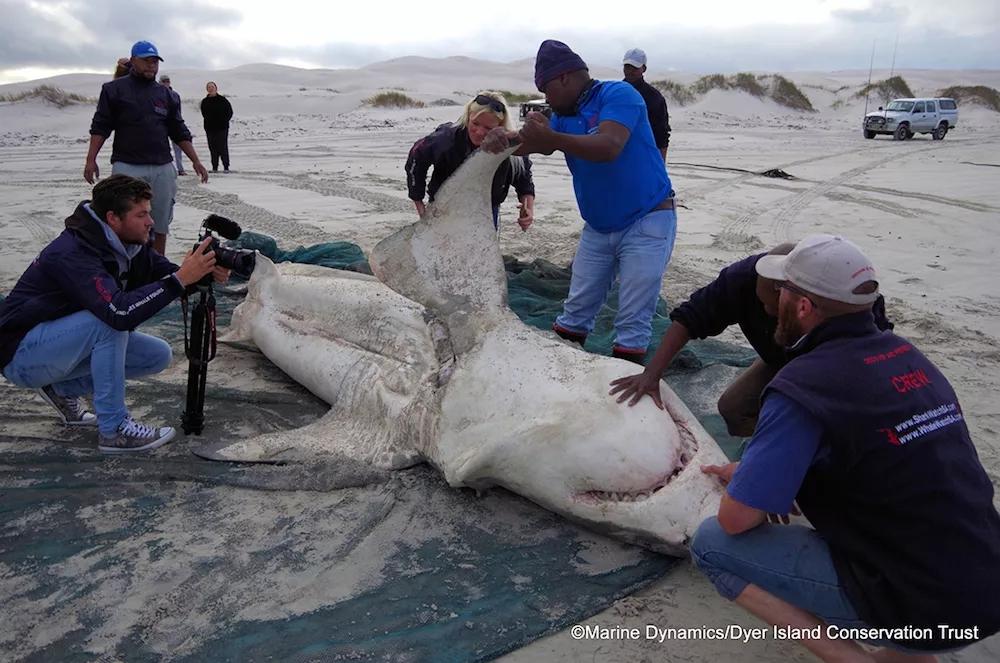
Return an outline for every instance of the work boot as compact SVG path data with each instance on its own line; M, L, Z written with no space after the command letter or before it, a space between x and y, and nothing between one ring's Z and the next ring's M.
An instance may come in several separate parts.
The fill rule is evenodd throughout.
M638 349L624 348L616 345L613 348L612 356L616 358L623 359L640 365L644 365L646 350L642 349Z
M96 415L87 410L85 402L82 398L70 398L57 395L51 385L46 386L35 390L44 400L55 408L64 424L71 426L95 426L97 422Z
M555 333L562 338L579 344L581 348L583 348L588 334L568 330L554 323L552 328Z
M122 453L146 451L162 446L173 439L176 433L175 429L171 427L163 427L157 428L144 425L137 422L129 415L120 425L115 435L111 437L107 437L99 433L99 451L106 453Z

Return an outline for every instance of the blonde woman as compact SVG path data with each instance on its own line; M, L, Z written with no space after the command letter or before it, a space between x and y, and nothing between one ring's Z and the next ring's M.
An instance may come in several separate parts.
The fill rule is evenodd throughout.
M417 141L410 150L405 166L409 199L413 201L419 215L423 215L425 208L424 198L426 193L429 202L433 201L435 194L443 183L481 143L487 133L499 125L512 132L513 124L507 102L501 94L493 91L482 91L467 103L458 122L442 124L431 134ZM512 157L499 166L492 185L493 223L498 228L499 204L504 201L512 184L520 201L518 223L524 232L533 224L534 188L529 157ZM429 169L433 169L428 185L427 174Z

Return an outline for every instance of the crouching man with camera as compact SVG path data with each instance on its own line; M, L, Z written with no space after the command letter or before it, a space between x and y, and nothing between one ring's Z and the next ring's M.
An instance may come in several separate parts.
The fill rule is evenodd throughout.
M144 451L160 447L175 437L174 428L143 425L131 418L125 403L125 380L158 373L171 364L172 350L164 340L133 330L211 272L217 281L226 281L229 271L216 266L215 253L206 250L213 239L209 236L177 266L159 254L149 244L153 221L150 213L152 194L148 183L119 173L101 181L93 189L91 201L81 202L66 222L66 229L36 257L5 300L0 303L0 366L5 377L16 386L34 389L56 409L65 425L98 427L98 450L108 453ZM92 393L95 414L88 411L83 398Z

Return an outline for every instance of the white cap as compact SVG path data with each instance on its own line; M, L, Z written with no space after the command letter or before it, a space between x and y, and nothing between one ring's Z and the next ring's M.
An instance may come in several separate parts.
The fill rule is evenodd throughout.
M638 68L645 66L647 62L647 58L645 52L638 48L633 48L626 52L623 59L623 63Z
M787 256L767 255L759 259L755 269L760 276L777 281L788 281L808 292L839 302L859 305L873 303L878 297L877 287L874 292L860 294L854 291L864 283L878 280L876 269L858 246L840 236L817 234L803 238Z

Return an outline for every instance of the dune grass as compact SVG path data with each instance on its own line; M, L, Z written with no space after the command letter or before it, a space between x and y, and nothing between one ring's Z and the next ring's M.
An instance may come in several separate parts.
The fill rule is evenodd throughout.
M363 100L365 104L380 108L422 108L426 105L423 102L416 100L401 92L395 91L381 92Z
M951 86L938 92L938 97L946 97L953 98L960 103L970 103L983 106L992 110L1000 112L1000 92L993 88L986 86Z
M497 90L497 92L503 96L510 105L518 104L540 98L544 96L542 93L521 93L504 90Z
M814 111L812 104L808 97L791 81L779 75L775 75L771 77L772 79L772 84L770 92L770 97L776 102L787 107L798 110L809 111Z
M692 103L696 100L696 96L689 87L671 80L666 80L652 81L650 84L659 90L666 96L679 105L683 106Z
M758 98L763 97L768 93L757 77L751 73L742 72L737 74L728 81L731 87L734 89L742 90Z
M30 90L26 90L18 93L5 95L0 95L0 102L18 102L37 98L61 108L80 103L96 103L96 99L73 93L68 93L60 88L48 85L41 85Z
M757 75L747 72L742 72L728 77L722 74L712 74L703 76L687 87L670 81L656 81L651 84L675 99L682 106L694 101L699 97L713 90L734 90L744 92L756 98L768 98L779 104L796 110L813 112L814 109L810 100L793 82L779 75Z
M884 80L873 83L862 87L860 91L855 95L859 98L863 98L871 94L884 103L896 98L913 98L914 94L905 80L900 76L896 75Z
M729 88L728 82L725 76L721 74L712 74L701 77L690 86L691 91L697 95L703 95L714 89L719 89L724 90Z

